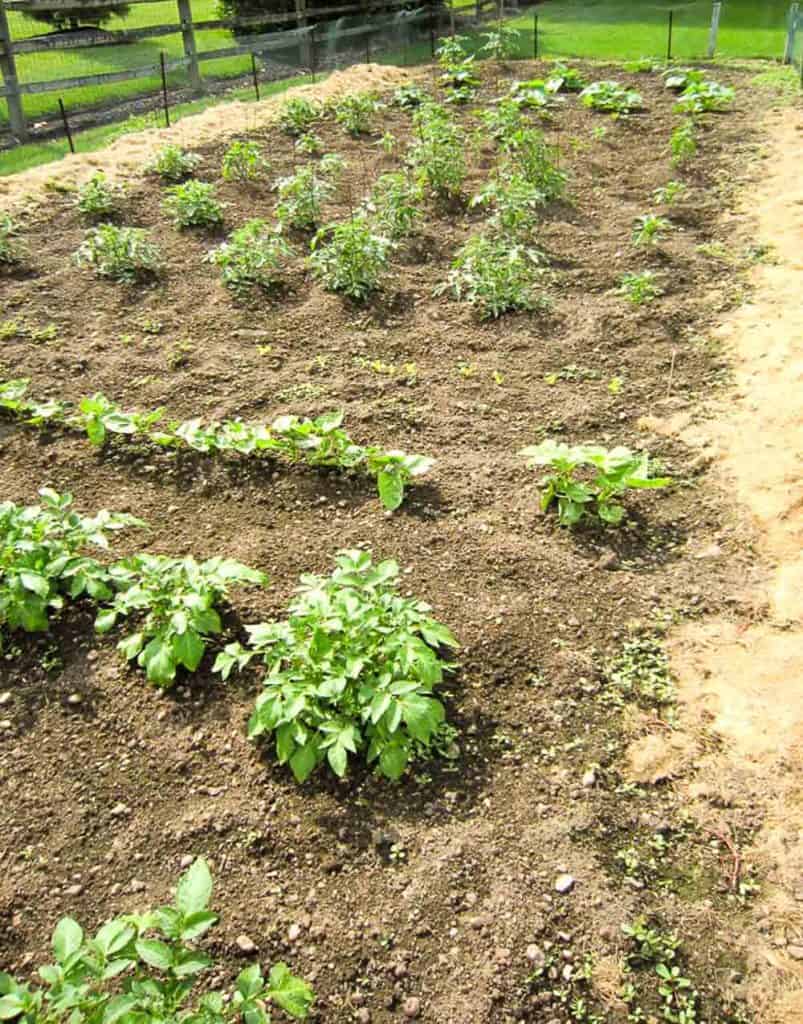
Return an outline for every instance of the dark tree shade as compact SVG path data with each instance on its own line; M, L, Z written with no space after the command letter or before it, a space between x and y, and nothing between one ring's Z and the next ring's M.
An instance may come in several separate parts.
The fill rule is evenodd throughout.
M32 10L23 12L27 18L55 27L60 31L73 30L82 27L98 27L116 16L124 17L130 12L130 5L122 3L107 7L96 7L84 4L76 0L75 5L68 8L53 10Z

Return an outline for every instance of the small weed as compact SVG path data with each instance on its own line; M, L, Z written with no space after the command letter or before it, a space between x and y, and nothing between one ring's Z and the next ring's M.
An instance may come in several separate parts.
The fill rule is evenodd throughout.
M608 688L604 696L605 702L620 705L626 700L632 700L648 709L668 707L674 704L676 697L675 687L670 668L669 659L660 636L645 632L624 642L619 653L604 663L603 674Z
M653 194L653 198L656 203L663 205L674 205L676 201L682 198L687 193L687 187L684 182L675 180L670 180L666 185L655 190Z
M620 278L618 293L626 296L630 302L636 305L641 305L651 301L663 294L663 290L657 283L657 276L655 272L647 270L639 273L627 272Z
M19 232L19 225L7 214L0 214L0 265L13 265L19 263L22 258L22 250L17 240Z

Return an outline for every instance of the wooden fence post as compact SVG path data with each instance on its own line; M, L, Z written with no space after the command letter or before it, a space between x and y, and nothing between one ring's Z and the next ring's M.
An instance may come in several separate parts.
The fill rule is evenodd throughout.
M712 9L712 15L708 42L707 55L709 59L714 57L716 50L722 3L718 0L714 1Z
M312 68L312 57L309 33L305 31L301 37L299 42L300 62L303 68ZM296 24L299 29L306 29L308 25L308 20L306 15L307 7L307 0L295 0L296 16Z
M22 142L28 138L27 124L24 113L20 94L18 90L18 82L12 42L4 5L0 0L0 45L3 49L0 53L0 65L5 87L8 91L6 98L9 115L9 121L12 135Z
M191 87L195 92L203 92L203 86L199 62L197 58L197 49L195 39L190 0L177 0L178 12L180 21L185 55L189 62L188 67L189 78Z
M783 60L784 65L792 63L795 47L795 38L797 26L799 7L799 3L795 2L791 4L788 17L788 29Z

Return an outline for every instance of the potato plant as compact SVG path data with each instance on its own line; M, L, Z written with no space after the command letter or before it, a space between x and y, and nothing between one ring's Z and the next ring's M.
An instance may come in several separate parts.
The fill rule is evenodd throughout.
M697 81L688 84L679 97L674 107L675 112L691 115L695 115L705 112L722 110L733 102L736 92L731 88L712 81Z
M305 1020L314 998L312 989L281 962L273 966L266 982L257 963L240 971L231 988L221 989L201 985L201 976L215 967L214 959L197 947L197 941L219 920L209 907L214 882L205 860L197 859L178 881L174 903L141 913L128 913L105 922L91 938L74 918L64 916L55 927L51 942L55 962L37 968L37 980L23 981L0 972L0 1019L26 1024L166 1024L271 1024L265 1003L273 1003L295 1019ZM193 994L200 986L203 995Z
M236 141L229 146L223 158L221 168L221 176L226 181L237 181L241 183L255 181L269 173L270 169L270 163L264 156L256 143L248 141Z
M372 292L377 290L388 265L388 256L392 246L391 239L377 231L368 216L358 212L348 220L321 229L312 240L309 261L313 273L323 284L327 290L338 292L360 302L365 301Z
M527 458L530 467L548 467L551 471L542 481L540 508L545 512L553 503L557 504L559 524L571 527L588 517L595 518L608 525L619 525L624 519L626 509L614 500L629 489L657 489L669 486L672 481L666 477L651 477L650 472L650 459L646 453L635 453L624 447L609 449L596 445L573 446L549 439L538 445L524 448L518 453ZM584 468L590 469L594 475L589 479L578 479L577 472Z
M80 213L89 219L96 220L107 218L114 214L124 193L122 187L108 182L104 173L98 172L79 188L76 198L76 205Z
M130 283L158 273L162 265L158 249L149 241L147 232L143 229L104 223L87 231L84 241L73 256L78 266L91 266L97 275L123 283Z
M0 630L47 631L52 614L61 612L67 600L87 595L95 601L111 597L106 566L84 552L88 549L108 549L108 533L145 524L131 515L103 510L92 517L81 515L72 508L72 496L43 487L38 505L21 506L9 501L0 503Z
M222 632L222 624L217 607L226 596L230 587L247 585L266 586L267 578L264 574L233 560L216 557L199 564L193 557L173 558L159 555L137 554L109 567L108 578L115 593L111 606L102 608L95 621L95 630L102 634L109 632L122 620L134 618L136 628L119 642L118 649L127 660L134 660L145 669L147 680L161 687L173 685L179 666L193 673L198 667L210 638Z
M581 103L595 111L608 112L618 116L642 109L643 105L642 97L637 91L629 89L614 81L599 81L587 86L580 94Z
M509 311L545 308L546 301L533 295L536 282L543 273L544 256L536 250L498 236L474 235L459 251L454 261L447 281L438 287L438 293L449 289L456 299L471 303L483 319L495 319Z
M154 159L145 167L146 173L157 175L165 181L173 183L178 183L191 176L195 170L202 162L200 155L186 151L176 144L167 144L156 153Z
M219 225L223 220L223 209L216 197L214 184L193 180L172 186L167 189L168 194L162 205L166 213L171 216L175 225L180 228L202 227L211 227Z
M369 552L345 549L336 556L336 570L328 577L302 576L297 596L290 604L287 620L248 626L248 646L229 644L218 657L214 668L225 678L258 657L268 669L249 726L250 737L273 737L278 762L289 765L297 781L304 782L324 761L339 778L347 773L350 756L363 757L388 779L399 779L410 762L452 746L453 731L446 726L444 705L432 695L451 665L441 657L441 649L456 649L458 643L447 628L431 617L428 604L398 594L400 567L390 559L374 565Z
M207 254L206 259L220 268L224 285L241 298L255 287L270 290L280 284L293 254L292 250L281 234L270 228L262 219L252 219L231 233L227 241Z

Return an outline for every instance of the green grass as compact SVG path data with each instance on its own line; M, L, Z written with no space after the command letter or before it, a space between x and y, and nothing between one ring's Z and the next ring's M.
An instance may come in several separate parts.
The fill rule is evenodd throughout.
M26 144L0 152L0 176L12 174L37 166L58 160L70 152L66 140L55 140L46 142ZM132 117L121 123L89 129L75 135L74 140L77 152L84 153L101 149L122 135L152 127L160 127L165 124L162 112L153 112L143 116ZM171 123L220 103L234 99L245 100L254 99L253 89L245 88L228 91L224 97L209 97L171 107ZM260 98L278 94L293 86L307 84L312 80L304 76L260 85Z

